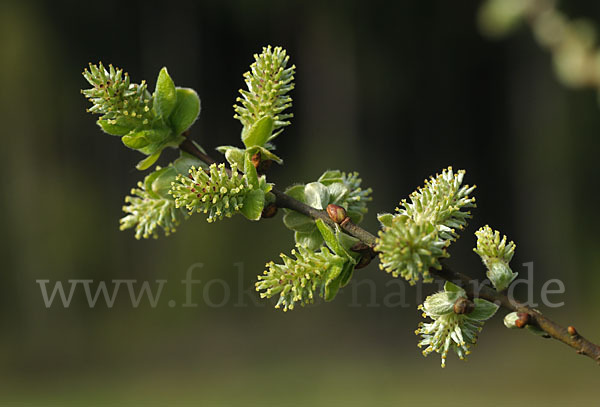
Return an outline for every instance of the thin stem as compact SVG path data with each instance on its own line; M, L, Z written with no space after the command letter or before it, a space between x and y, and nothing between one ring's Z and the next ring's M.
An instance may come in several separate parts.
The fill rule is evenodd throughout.
M316 209L297 200L274 188L272 191L276 197L276 202L277 207L290 209L308 216L314 219L321 219L331 226L335 225L329 216L326 211ZM359 239L371 247L375 246L376 237L367 231L361 228L349 220L341 225L342 228L351 235Z
M209 165L216 163L216 160L200 151L189 138L185 137L187 138L178 146L181 150L195 156L204 162Z
M589 357L600 364L600 347L581 336L573 327L566 328L554 322L537 311L509 297L504 293L496 291L488 286L472 283L477 281L462 273L451 270L446 264L441 270L429 270L433 275L461 286L470 298L481 298L495 303L509 310L529 314L531 323L545 332L551 337L560 341L575 349L578 353ZM276 207L290 209L315 219L321 219L329 225L334 227L334 223L325 211L314 208L299 201L279 190L273 189L272 191L276 197ZM357 238L372 248L376 245L376 238L373 234L351 222L345 222L340 226L349 234ZM197 157L208 164L216 163L215 160L198 150L190 140L187 139L179 145L180 149Z
M443 265L442 270L430 270L430 272L440 278L457 284L464 288L470 298L481 298L495 303L509 310L522 313L527 313L530 317L530 323L536 326L545 332L551 337L560 341L570 346L576 350L578 354L582 354L591 358L600 364L600 347L580 335L574 328L570 327L572 331L560 325L543 315L539 312L512 298L487 286L481 286L464 274L450 269L447 265Z

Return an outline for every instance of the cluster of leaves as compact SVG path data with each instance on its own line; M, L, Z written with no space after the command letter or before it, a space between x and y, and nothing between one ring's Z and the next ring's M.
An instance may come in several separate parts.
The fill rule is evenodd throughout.
M357 244L358 240L344 233L336 223L334 230L321 220L315 220L298 212L286 209L283 219L284 225L293 231L297 249L297 261L282 254L283 264L268 263L264 276L260 276L256 286L257 291L261 291L261 297L269 298L279 293L279 299L275 307L283 306L283 310L293 309L296 302L302 305L313 302L317 295L328 301L332 300L340 288L348 283L361 256L358 252L352 251L352 247ZM345 210L345 215L355 223L359 223L367 211L367 204L371 199L371 188L363 190L360 186L362 181L356 173L347 174L337 170L328 170L317 181L306 184L297 184L287 189L286 194L316 209L325 210L330 204L337 205ZM332 267L323 267L320 262L328 253L332 253L331 262Z
M154 93L150 94L144 81L140 84L131 83L128 74L110 65L108 71L102 64L94 65L90 63L89 68L82 73L92 87L81 91L94 105L87 111L102 115L97 122L104 132L120 137L125 146L139 151L148 156L137 165L138 170L145 170L154 164L166 147L177 147L184 139L182 133L190 127L199 115L200 109L200 99L194 90L186 88L176 88L166 69L162 68L158 76Z
M478 334L481 330L484 322L493 316L498 309L498 305L476 297L471 304L464 290L450 282L446 282L444 290L426 298L425 302L418 307L423 313L424 318L429 318L434 321L430 323L421 322L414 334L421 335L422 339L418 344L419 348L424 346L423 355L426 356L432 352L441 354L441 366L444 368L448 352L451 348L462 360L470 353L469 348L476 343ZM469 304L462 307L459 301Z
M90 64L88 69L84 70L83 75L92 88L81 91L93 103L88 112L101 115L97 122L103 131L111 135L120 136L124 145L145 154L146 158L139 162L136 168L144 171L155 163L164 149L168 147L177 147L184 139L183 133L194 123L200 112L200 99L193 89L176 87L166 68L162 68L158 76L154 93L151 95L144 80L139 84L131 83L129 75L122 70L109 65L108 70L100 62L98 65ZM120 220L122 230L135 227L135 238L157 237L157 229L162 228L167 235L175 230L180 221L186 218L185 213L178 209L169 191L178 174L186 173L192 165L201 167L206 165L193 156L182 153L179 158L164 168L158 167L138 184L125 199L123 210L127 215ZM197 143L195 147L204 152Z
M331 170L325 172L317 181L306 184L297 184L287 189L286 194L314 208L324 210L330 204L338 205L345 209L348 217L355 223L361 222L367 210L367 203L372 200L370 188L363 190L360 186L362 181L356 172L348 174L337 170ZM316 251L323 244L324 240L314 220L307 216L291 210L285 210L283 221L286 227L293 231L296 243Z
M121 221L121 229L135 228L135 238L157 237L156 231L161 227L166 234L173 232L180 221L195 212L205 213L209 222L239 213L252 220L260 219L264 206L275 200L264 175L259 177L256 168L257 162L269 160L281 163L281 159L270 151L275 148L271 141L287 126L292 115L284 111L291 106L291 98L288 94L293 88L294 66L288 67L289 58L281 47L265 47L245 76L248 90L241 90L240 106L235 106L235 117L243 123L241 138L245 148L222 146L217 149L224 153L232 169L217 165L209 167L195 157L182 152L181 157L164 168L160 168L145 177L125 200L124 211L127 215ZM198 118L200 111L200 99L193 89L176 87L165 67L159 72L154 93L150 95L145 80L139 84L131 83L129 75L111 65L107 69L101 64L91 65L82 73L92 87L81 92L93 103L88 112L101 115L97 122L104 132L121 137L123 144L148 156L137 165L138 170L145 170L155 163L166 147L178 147L185 139L184 133ZM198 150L205 153L201 146L194 144Z
M404 200L400 203L400 207L396 208L397 214L379 214L378 218L382 225L375 249L380 253L380 267L396 277L401 276L414 285L422 275L425 282L430 282L429 268L441 269L439 260L449 256L446 249L458 237L457 230L463 229L471 215L467 209L475 206L475 198L469 196L476 186L462 185L465 172L461 170L456 173L450 167L426 181L425 185L410 195L410 201Z

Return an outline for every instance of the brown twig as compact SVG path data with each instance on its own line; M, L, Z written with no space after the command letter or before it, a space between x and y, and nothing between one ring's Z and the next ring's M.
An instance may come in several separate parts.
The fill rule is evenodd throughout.
M530 315L529 323L541 329L551 337L562 342L575 349L577 353L591 358L600 364L600 347L581 336L573 327L566 328L554 322L537 311L509 297L502 292L498 292L488 286L482 286L464 274L452 270L444 264L442 270L429 270L433 275L461 286L470 298L481 298L495 303L509 310ZM318 210L295 199L281 191L274 189L272 191L276 197L275 205L279 208L290 209L315 219L320 219L329 225L333 227L335 224L325 210ZM373 249L376 243L376 236L348 220L339 224L347 233L357 238ZM216 163L214 159L198 150L190 140L187 139L179 145L180 149L197 157L208 164Z

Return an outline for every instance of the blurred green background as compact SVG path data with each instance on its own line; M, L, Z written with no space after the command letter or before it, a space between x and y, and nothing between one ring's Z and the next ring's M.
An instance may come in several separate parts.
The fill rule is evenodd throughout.
M79 90L87 85L80 73L89 61L111 63L128 71L134 81L147 80L152 88L160 67L167 66L177 85L196 88L202 99L202 116L192 129L192 136L210 151L218 145L239 143L240 126L231 108L253 54L268 44L285 46L297 68L293 123L278 140L278 153L286 162L268 175L280 186L314 180L326 169L357 170L375 193L364 226L375 232L377 212L390 211L428 176L449 165L467 170L467 182L477 184L478 207L470 226L452 249L451 266L481 279L484 269L473 252L474 230L488 223L517 242L514 269L525 274L524 262L535 262L534 299L545 281L556 277L565 283L564 307L546 310L561 323L575 325L584 336L600 341L598 286L599 276L598 160L600 112L594 90L567 90L556 81L549 55L537 46L526 28L505 41L493 42L480 36L476 23L477 2L421 1L272 2L268 1L124 2L6 1L0 2L0 106L2 124L0 221L5 229L0 238L0 405L329 405L596 405L599 367L562 344L503 328L501 312L488 323L466 364L451 356L442 371L438 355L422 358L413 331L421 318L415 307L435 286L415 290L380 271L375 263L355 274L355 284L345 288L334 302L281 313L251 291L266 262L293 248L292 234L281 225L281 216L254 224L239 217L209 225L198 215L183 224L172 237L136 242L131 231L117 230L124 196L143 175L132 168L141 157L98 129ZM69 307L44 305L37 280L88 279L110 283L111 279L169 280L155 309L145 301L135 309L123 290L112 307L89 307L82 290L77 290ZM571 16L585 16L600 24L600 5L594 1L576 0L560 5ZM185 271L198 262L205 265L193 271L196 308L183 308ZM385 302L404 286L406 307Z

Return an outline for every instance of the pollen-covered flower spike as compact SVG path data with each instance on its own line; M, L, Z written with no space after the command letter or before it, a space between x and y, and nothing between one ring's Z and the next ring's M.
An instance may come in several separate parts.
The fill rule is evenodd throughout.
M494 231L487 225L475 232L477 239L477 246L473 249L481 258L487 269L486 274L498 292L505 290L516 277L519 273L514 273L508 265L513 256L516 245L511 241L507 243L507 236L501 236L499 231Z
M417 224L429 222L435 225L440 232L440 239L454 241L458 237L457 230L462 230L467 224L467 219L471 217L470 212L463 209L475 207L475 198L469 196L476 187L462 184L465 173L464 169L454 173L452 167L448 167L439 174L425 181L425 185L412 193L409 197L410 201L402 200L401 207L396 209L400 214L410 216Z
M294 309L296 303L303 305L313 303L316 295L328 299L328 290L338 288L329 286L335 285L347 260L333 253L323 246L317 253L298 244L294 249L291 253L297 258L295 259L282 254L280 256L284 264L277 264L272 261L266 264L267 269L263 275L259 275L256 284L256 290L260 292L261 298L270 298L279 294L278 301L274 308L281 308L285 311Z
M235 113L234 117L239 120L247 131L264 117L268 117L273 121L269 121L270 128L267 137L257 144L262 146L265 142L273 139L283 130L282 128L290 124L289 119L294 116L290 113L283 112L292 106L292 98L287 95L294 87L294 78L295 66L288 67L289 57L283 48L267 46L263 48L262 54L254 56L255 61L250 67L250 71L245 73L244 77L248 90L240 90L241 97L236 100L242 105L234 105Z
M176 208L174 200L151 195L145 188L144 183L138 182L138 187L131 190L131 195L125 198L126 205L122 208L127 215L120 220L120 230L124 230L130 228L135 227L135 239L154 237L158 237L156 231L159 227L162 228L167 236L174 231L179 224L181 219L186 216L181 210Z
M252 187L247 181L245 176L239 176L236 164L232 165L230 175L223 164L212 164L207 171L201 168L192 167L187 176L178 175L169 192L174 197L176 207L185 207L191 214L195 212L202 212L208 215L207 221L212 222L226 217L230 217L242 208L244 199Z
M104 115L100 118L100 123L105 130L121 128L137 128L147 126L152 120L152 98L144 81L139 84L130 83L129 75L111 65L106 69L101 62L97 65L89 63L89 69L84 70L83 75L92 87L81 91L93 105L88 111L92 113Z
M363 215L367 213L367 203L373 199L369 196L372 192L371 188L362 189L360 186L362 182L358 172L346 173L342 172L341 176L343 184L348 188L349 192L345 200L348 207L348 211L352 213L359 213Z
M449 256L446 250L447 242L440 239L438 229L431 223L417 223L409 216L401 215L393 218L389 224L379 231L375 250L380 253L380 268L390 273L395 277L402 276L412 285L416 284L421 274L424 282L432 282L429 272L429 268L441 269L440 259Z
M447 281L444 290L428 297L423 304L417 307L423 311L423 317L433 319L431 323L420 323L414 334L421 335L422 339L418 344L419 348L425 347L422 353L426 356L433 352L441 354L441 366L445 367L448 352L451 348L458 355L460 359L464 359L470 352L469 348L477 342L477 335L482 329L483 323L494 315L498 308L496 304L476 297L472 303L468 301L465 291L461 288Z

